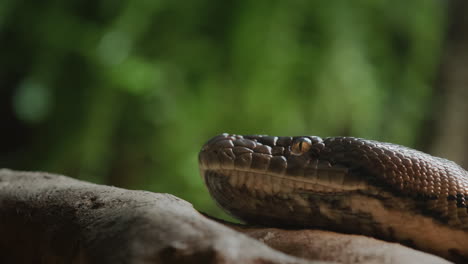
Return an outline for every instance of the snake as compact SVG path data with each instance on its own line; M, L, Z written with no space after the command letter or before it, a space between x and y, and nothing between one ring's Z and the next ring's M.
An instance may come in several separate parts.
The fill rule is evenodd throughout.
M232 216L248 224L272 227L300 229L305 228L325 229L337 232L370 236L388 241L395 242L437 255L457 263L468 263L468 172L453 161L437 157L400 145L352 137L285 136L251 135L240 135L223 133L208 140L198 155L200 172L210 194L219 206Z

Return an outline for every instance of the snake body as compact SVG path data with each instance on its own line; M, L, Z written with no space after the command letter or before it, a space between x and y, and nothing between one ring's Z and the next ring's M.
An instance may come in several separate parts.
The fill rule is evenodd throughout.
M351 137L338 137L322 138L315 136L294 137L246 136L223 134L210 139L198 154L201 173L210 193L220 206L233 216L251 224L290 228L317 228L372 236L389 241L394 241L462 263L468 263L468 172L452 161L432 156L419 151L398 145ZM307 142L307 148L302 148L300 153L295 153L293 147L302 147L302 142Z

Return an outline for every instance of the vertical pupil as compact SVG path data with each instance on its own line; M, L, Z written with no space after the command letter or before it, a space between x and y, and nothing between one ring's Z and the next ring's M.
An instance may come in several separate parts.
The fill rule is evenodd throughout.
M302 151L302 149L303 141L300 141L299 144L299 150Z

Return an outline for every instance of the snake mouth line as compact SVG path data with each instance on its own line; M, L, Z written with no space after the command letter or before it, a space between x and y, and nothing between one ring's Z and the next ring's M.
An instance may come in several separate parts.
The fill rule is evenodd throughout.
M333 175L337 172L323 171L319 172L313 176L307 177L284 175L277 174L266 171L258 171L246 169L202 169L205 181L213 175L225 177L229 183L233 188L245 188L252 191L261 192L274 195L284 193L303 193L307 192L314 193L332 193L334 194L367 189L369 185L362 179L349 175Z

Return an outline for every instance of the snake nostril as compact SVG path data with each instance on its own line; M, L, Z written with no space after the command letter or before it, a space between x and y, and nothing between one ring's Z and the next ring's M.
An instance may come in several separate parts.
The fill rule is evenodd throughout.
M233 142L234 146L246 147L247 148L252 149L256 147L256 145L257 145L255 141L247 139L243 139L243 138L241 139L237 139Z

